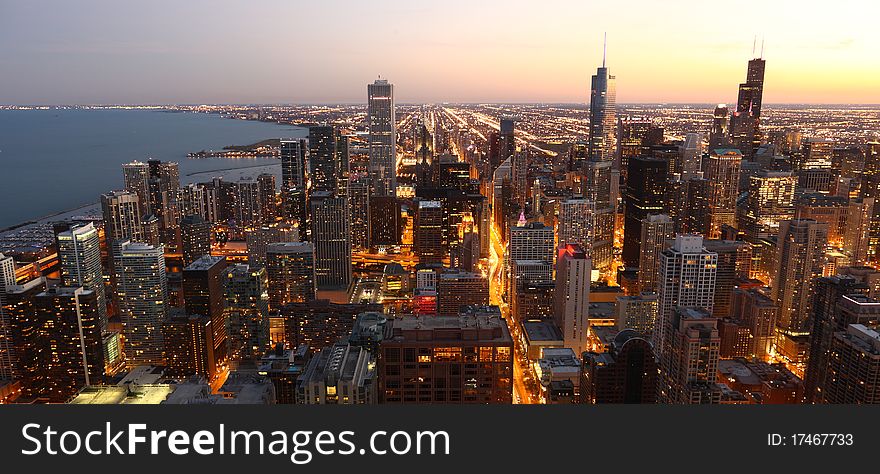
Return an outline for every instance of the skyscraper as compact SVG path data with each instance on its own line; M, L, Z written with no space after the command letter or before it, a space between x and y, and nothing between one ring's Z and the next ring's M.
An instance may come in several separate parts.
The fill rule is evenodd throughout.
M865 148L865 163L863 174L862 197L866 199L871 197L874 201L873 212L871 220L867 248L868 255L867 258L873 265L880 266L880 143L876 141L867 144Z
M75 227L57 235L58 251L63 284L68 287L82 287L95 293L99 327L99 331L105 330L107 326L107 304L103 279L101 259L100 238L97 230L91 222L84 225Z
M731 296L737 281L747 280L751 274L752 248L750 244L744 241L704 239L703 244L707 251L717 254L717 267L714 292L713 307L710 313L718 319L729 316L731 307Z
M115 241L130 240L137 242L143 241L144 237L140 212L139 199L137 193L126 191L114 191L109 193L101 195L101 201L103 216L105 238L110 248Z
M663 214L651 214L641 221L641 233L639 257L639 272L638 276L640 292L657 292L660 266L660 253L667 248L666 242L675 237L673 220L667 215Z
M751 159L761 140L760 122L764 79L765 61L759 57L749 61L748 65L746 82L740 83L736 110L731 117L730 134L732 145L741 151L744 158Z
M702 141L703 137L702 133L688 133L685 137L684 142L680 145L678 155L679 165L674 167L681 175L682 179L689 179L698 175L702 170L702 163L701 163L703 151Z
M860 324L875 328L880 321L880 302L866 296L870 286L850 276L819 277L815 283L815 295L810 316L810 347L805 380L806 402L811 403L823 403L826 395L823 390L827 387L830 365L831 348L836 333L845 331L850 324Z
M742 155L738 150L728 149L715 149L710 153L706 163L705 177L709 183L709 233L708 238L716 239L721 237L721 228L725 225L736 227L736 201L738 194L739 178Z
M592 240L584 249L589 250L592 263L595 269L602 271L609 269L613 261L613 255L614 235L616 227L616 216L620 182L619 171L614 168L614 163L610 161L596 161L588 160L583 163L582 170L582 189L584 198L595 206L590 224L592 236ZM560 242L560 246L564 243Z
M347 140L334 126L309 126L309 174L313 192L325 191L345 195L346 183L349 169Z
M779 307L779 315L777 319L777 326L780 331L795 334L809 332L808 316L812 309L815 279L822 276L827 242L827 224L807 219L797 219L781 222L778 237L776 267L772 279L772 297Z
M728 119L729 111L726 104L718 104L714 110L713 117L713 121L709 136L709 149L713 150L717 148L724 148L729 144L728 131Z
M834 333L831 343L828 372L824 386L820 388L826 403L845 404L880 404L880 387L877 382L880 378L880 333L861 324L850 324L845 330Z
M774 301L761 290L754 288L735 288L731 294L731 301L730 318L739 325L748 328L750 339L750 344L747 351L747 356L767 360L770 356L775 339L775 329L778 310Z
M116 277L116 291L126 344L126 361L129 368L142 364L162 365L164 361L164 345L162 335L162 327L166 314L166 307L168 299L168 288L163 247L133 242L127 240L120 243L114 257Z
M246 234L246 239L248 255L248 264L254 268L265 267L267 246L272 243L291 242L296 242L300 241L299 231L297 227L286 225L276 225L259 227L249 230Z
M516 152L515 133L515 119L512 117L500 117L498 139L499 140L498 151L499 155L498 160L499 163L513 157Z
M190 315L176 307L171 311L163 325L163 337L166 350L167 369L166 374L170 376L183 378L198 375L210 380L217 373L217 361L214 356L212 318L206 315Z
M225 284L225 298L224 313L229 329L227 346L229 357L234 360L252 360L261 356L270 347L270 321L267 270L261 266L252 267L246 264L235 264L227 268Z
M176 247L176 231L179 219L179 212L178 203L180 184L178 163L172 162L164 162L157 160L148 160L149 176L150 207L151 213L157 217L161 242L173 248Z
M149 188L150 172L149 165L139 161L123 164L124 190L134 193L138 196L139 204L139 215L147 215L152 214L150 202L150 186Z
M260 190L260 183L251 177L243 177L234 184L234 219L238 225L245 226L260 225L263 221L263 211L261 205L262 202Z
M625 203L626 207L624 233L623 257L626 267L638 267L641 235L641 228L642 220L653 214L664 214L666 210L668 187L668 160L643 156L630 159Z
M594 203L583 198L575 197L563 201L559 203L559 214L557 220L557 225L558 247L562 247L569 243L576 243L582 246L586 250L590 249L592 244L592 226L594 218Z
M351 214L350 225L352 249L356 250L362 250L369 247L370 237L370 196L368 179L362 176L357 176L352 175L349 182L348 193L349 205Z
M209 199L206 195L208 192L204 184L191 183L181 188L180 193L180 200L179 204L181 216L197 215L210 222L212 218L216 213L209 213L208 206Z
M568 244L559 250L557 261L554 320L563 332L563 346L572 349L577 354L583 353L587 348L587 342L589 322L588 314L592 265L583 248L576 244Z
M441 201L423 200L418 202L414 226L414 250L418 256L420 263L441 263L446 253L443 236L443 211Z
M521 226L515 226L510 228L509 244L507 254L508 261L523 260L536 260L547 261L552 263L555 255L555 246L554 231L552 227L549 227L539 222L531 222Z
M39 395L55 402L62 403L66 401L84 386L99 383L104 372L104 362L97 296L95 292L78 287L56 287L40 293L34 297L34 308L36 312L37 338L40 347L38 359L43 382Z
M592 161L614 161L616 113L616 96L615 77L609 74L609 70L605 65L605 58L603 52L603 64L592 77L591 82L590 111L590 129L589 156Z
M317 286L322 289L337 288L347 288L351 280L351 235L349 225L350 214L349 203L346 197L334 197L330 191L317 191L312 193L310 202L312 234L311 239L314 244L315 252L315 274Z
M13 335L13 323L11 311L7 307L7 291L12 289L16 284L15 267L14 258L5 256L0 252L0 379L12 379L15 372L16 357L13 349L14 343L12 339Z
M268 285L269 301L271 309L276 310L288 303L295 302L304 302L315 299L316 295L314 245L307 242L286 242L282 243L272 243L267 246L266 263L268 278Z
M276 184L275 175L270 173L261 173L257 178L260 199L261 221L265 223L270 223L274 222L277 214L276 197Z
M617 316L617 328L621 331L625 329L631 329L642 335L650 338L654 330L659 309L658 297L657 293L641 293L637 295L623 296L617 296L615 309Z
M721 400L721 389L716 383L721 341L718 329L718 320L702 309L682 307L675 310L665 323L667 327L664 331L667 336L665 346L660 352L660 381L658 389L658 402L670 404L717 404Z
M368 99L367 122L368 128L369 160L369 168L372 184L372 195L377 196L396 196L396 175L397 171L396 144L396 123L393 93L393 85L386 80L378 79L373 83L367 85Z
M305 226L307 210L306 205L306 162L306 156L308 145L306 139L281 139L280 148L282 171L281 187L282 205L282 215L289 223L297 223L301 226Z
M778 234L779 222L794 218L794 200L797 177L790 172L761 170L755 175L749 177L749 185L746 203L740 216L739 226L750 240L764 239Z
M210 318L211 324L211 330L212 356L215 362L220 362L227 358L226 344L227 330L224 314L225 291L224 287L227 263L225 257L203 255L183 269L183 287L184 301L187 315L198 315Z
M667 330L671 327L677 327L676 323L671 322L678 308L689 308L703 310L710 315L713 308L718 255L705 249L701 235L677 235L672 247L663 251L660 256L660 276L658 288L659 300L659 312L653 335L655 349L659 353L665 350L669 345Z
M211 248L211 243L212 223L205 221L200 215L187 215L180 221L182 256L182 262L184 266L187 266L202 256L210 254Z

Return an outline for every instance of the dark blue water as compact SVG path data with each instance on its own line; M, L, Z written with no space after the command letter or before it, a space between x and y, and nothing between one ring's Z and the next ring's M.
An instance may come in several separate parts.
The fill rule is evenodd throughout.
M99 195L110 190L121 188L123 183L121 164L135 160L145 161L151 158L179 162L182 184L193 180L187 174L197 172L278 163L275 159L187 159L186 153L203 150L219 150L226 145L245 145L269 138L306 136L305 129L262 122L226 119L216 115L189 113L177 113L155 110L109 110L0 110L0 228L98 201Z

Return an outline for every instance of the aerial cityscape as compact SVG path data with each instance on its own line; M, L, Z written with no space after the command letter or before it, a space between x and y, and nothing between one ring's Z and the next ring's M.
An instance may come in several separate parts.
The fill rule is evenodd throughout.
M880 104L773 104L764 100L774 59L758 35L742 52L737 75L728 77L730 103L623 103L608 38L595 43L602 54L576 103L402 102L396 94L407 84L365 70L361 88L335 103L0 105L0 121L35 121L41 130L69 127L78 140L102 127L107 148L65 145L64 156L84 156L76 176L59 162L22 167L10 161L41 153L39 139L0 135L0 163L9 182L0 213L0 404L876 404L880 395ZM108 128L136 116L144 133L129 140L166 141L161 155L118 153Z

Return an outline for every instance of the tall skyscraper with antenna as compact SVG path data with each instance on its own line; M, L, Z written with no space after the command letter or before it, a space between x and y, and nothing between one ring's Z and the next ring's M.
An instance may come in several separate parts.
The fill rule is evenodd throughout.
M753 58L748 63L746 82L739 85L738 98L736 108L731 117L730 135L733 146L739 149L745 158L750 159L761 142L760 124L764 79L765 63L763 57L763 39L760 56L754 56L756 44L753 44Z
M603 46L603 64L592 77L591 86L590 111L590 129L589 156L592 161L612 161L615 147L616 101L615 77L609 74L609 70L606 66L605 47Z

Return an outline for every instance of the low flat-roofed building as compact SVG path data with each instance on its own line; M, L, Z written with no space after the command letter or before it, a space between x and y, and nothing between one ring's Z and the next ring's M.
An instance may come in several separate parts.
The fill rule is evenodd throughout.
M161 404L177 387L173 384L151 384L143 385L127 384L123 385L89 386L84 388L67 403L72 404L107 404L111 405L130 404L141 404L154 405Z
M741 393L749 399L749 403L758 404L797 404L802 403L804 396L804 382L781 363L771 364L763 361L738 358L729 360L720 360L718 364L718 381Z
M297 404L376 404L377 398L376 360L366 347L355 346L345 342L338 342L332 346L324 349L312 358L297 382Z
M550 400L550 391L552 382L569 380L573 385L574 392L576 395L580 379L581 364L574 351L570 348L548 348L543 351L543 356L535 364L535 371L541 386L542 395L545 400Z
M277 404L295 404L297 380L304 370L310 359L311 353L308 345L303 344L294 349L284 349L283 344L277 344L275 349L270 351L261 358L257 369L257 373L268 378L274 384Z
M522 329L521 333L526 350L527 358L534 361L541 358L544 350L550 348L563 348L563 337L560 330L554 321L550 320L528 320L521 323Z
M228 377L226 381L216 394L211 393L211 387L202 380L189 381L177 385L175 389L162 404L218 405L225 404L243 404L260 405L275 404L275 393L274 386L268 378L259 375L238 373L233 372Z

